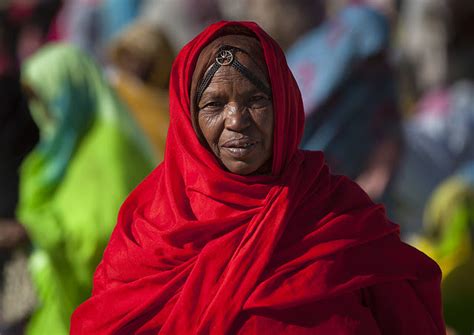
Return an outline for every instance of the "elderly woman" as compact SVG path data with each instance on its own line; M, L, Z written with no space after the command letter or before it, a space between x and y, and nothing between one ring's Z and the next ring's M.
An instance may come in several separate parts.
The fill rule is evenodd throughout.
M357 185L344 177L330 175L321 152L307 152L297 149L302 133L304 115L300 93L279 46L254 23L221 22L211 26L184 47L174 64L171 75L170 100L170 124L164 161L129 197L121 208L118 223L95 275L92 297L75 311L72 317L71 334L444 334L440 295L440 272L435 263L415 249L400 242L397 225L388 221L382 207L374 205Z

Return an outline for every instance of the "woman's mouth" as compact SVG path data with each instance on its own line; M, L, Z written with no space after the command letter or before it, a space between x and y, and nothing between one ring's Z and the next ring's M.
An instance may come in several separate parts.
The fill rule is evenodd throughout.
M255 148L258 142L254 140L246 139L238 139L234 140L231 140L224 143L221 147L224 150L232 156L236 158L241 158L246 156L252 152Z

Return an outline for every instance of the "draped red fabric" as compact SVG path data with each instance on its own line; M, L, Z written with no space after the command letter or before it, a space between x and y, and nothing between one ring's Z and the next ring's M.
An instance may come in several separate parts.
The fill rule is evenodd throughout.
M256 24L247 22L220 22L209 27L183 48L173 65L170 90L170 124L164 161L131 194L121 208L117 225L95 275L92 296L76 310L72 317L71 334L383 334L443 334L439 288L440 272L435 263L416 250L399 241L398 226L387 220L383 207L374 205L358 186L344 177L330 175L321 152L305 152L298 149L304 118L300 94L280 47ZM271 82L275 120L272 174L267 176L241 176L225 171L210 151L201 145L192 127L190 112L190 84L196 62L201 50L231 25L243 26L252 31L261 43Z

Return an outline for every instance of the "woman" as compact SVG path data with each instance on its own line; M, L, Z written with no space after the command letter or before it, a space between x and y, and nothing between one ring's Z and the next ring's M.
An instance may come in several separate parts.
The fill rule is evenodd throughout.
M359 187L347 179L330 175L320 152L305 152L297 149L302 135L304 115L300 93L278 45L254 23L220 22L209 27L183 48L172 68L170 92L170 124L164 161L129 197L121 208L118 223L95 275L93 296L76 310L72 318L71 334L421 334L440 334L444 333L439 288L440 272L435 263L414 249L400 242L397 226L387 220L382 207L374 205Z
M74 309L90 295L93 272L99 262L115 222L119 206L126 196L151 169L151 151L139 132L135 129L127 112L107 85L99 70L89 57L75 47L64 45L49 45L38 52L23 65L22 80L29 95L30 110L40 130L40 141L23 163L20 176L20 196L18 208L18 218L25 226L35 248L30 260L30 266L39 301L38 307L28 326L27 334L68 334L70 317Z

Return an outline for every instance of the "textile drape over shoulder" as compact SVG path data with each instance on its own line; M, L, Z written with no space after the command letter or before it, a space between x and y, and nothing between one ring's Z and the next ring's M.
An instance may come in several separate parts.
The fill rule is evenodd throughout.
M443 334L439 286L440 272L435 263L416 250L400 242L397 226L386 219L383 208L372 203L359 187L344 177L331 176L320 152L305 152L297 148L302 135L304 114L300 93L279 46L254 23L221 22L211 26L184 47L173 65L170 90L170 124L164 161L129 197L122 206L117 226L95 275L92 297L75 311L72 318L71 334L391 334ZM242 176L225 171L211 152L199 143L191 121L190 85L196 63L202 49L218 36L235 32L234 26L246 27L260 42L268 69L273 96L274 128L272 175Z

